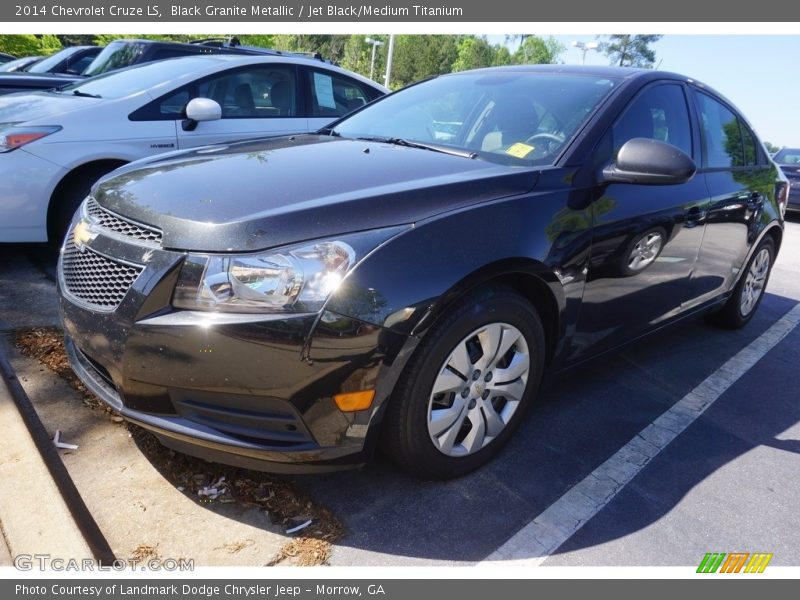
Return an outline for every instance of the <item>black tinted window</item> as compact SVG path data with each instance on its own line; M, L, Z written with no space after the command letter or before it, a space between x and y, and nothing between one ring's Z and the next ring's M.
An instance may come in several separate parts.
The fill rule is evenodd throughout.
M728 108L706 94L697 93L701 124L704 134L707 158L707 166L713 168L743 166L747 164L738 119Z
M739 121L739 124L742 138L743 148L743 164L746 166L756 166L759 162L759 155L758 148L754 134L749 129L743 122Z
M685 96L681 86L672 84L664 84L648 88L634 99L614 126L612 131L615 154L624 143L633 138L643 138L659 140L676 146L692 157L692 144L690 122Z
M784 148L774 155L774 160L779 164L800 164L800 148L796 149L788 148Z

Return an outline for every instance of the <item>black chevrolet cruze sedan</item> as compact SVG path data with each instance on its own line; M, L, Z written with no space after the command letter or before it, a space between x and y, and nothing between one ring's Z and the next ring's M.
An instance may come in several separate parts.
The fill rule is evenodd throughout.
M562 370L693 314L704 312L726 327L742 327L756 312L782 239L788 185L747 122L725 98L690 78L658 71L553 66L476 70L438 77L389 95L317 133L214 146L145 159L112 173L96 185L74 219L62 250L59 272L61 313L73 368L93 391L130 421L152 431L166 446L210 460L275 472L319 471L361 464L381 445L399 465L424 478L447 478L465 473L487 462L512 435L537 394L543 374Z

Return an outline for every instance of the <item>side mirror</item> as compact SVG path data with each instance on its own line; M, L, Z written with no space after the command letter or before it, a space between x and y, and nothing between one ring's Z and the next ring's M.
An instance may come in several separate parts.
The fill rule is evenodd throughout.
M633 138L624 144L619 150L616 161L604 169L602 173L603 182L628 183L656 185L667 185L685 183L693 177L697 169L695 164L691 157L675 146L658 140L642 138Z
M217 120L221 118L221 106L214 100L207 98L198 97L190 100L185 109L186 118L182 123L182 129L185 131L194 131L199 122Z

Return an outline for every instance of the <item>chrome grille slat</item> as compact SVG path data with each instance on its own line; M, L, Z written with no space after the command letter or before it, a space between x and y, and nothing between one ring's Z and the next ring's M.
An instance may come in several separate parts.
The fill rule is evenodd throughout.
M82 252L74 243L70 232L62 255L62 277L66 291L75 298L98 309L109 311L118 307L133 284L144 269L144 267L130 265L111 259L96 252L89 248L84 248Z
M99 226L124 236L138 240L145 243L160 245L162 241L162 232L154 228L147 227L124 219L103 208L90 196L86 201L85 210L87 215Z

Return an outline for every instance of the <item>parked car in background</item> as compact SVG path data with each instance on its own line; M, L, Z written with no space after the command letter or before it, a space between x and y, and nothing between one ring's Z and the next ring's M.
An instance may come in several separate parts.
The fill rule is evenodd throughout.
M74 82L82 78L82 73L104 48L97 46L74 46L65 48L31 65L27 69L4 73L0 70L0 95L22 91L57 88Z
M321 60L292 55L242 56L215 54L160 61L87 79L62 89L0 97L0 232L0 242L59 241L76 208L97 178L132 160L167 151L255 137L313 131L384 94L388 90L367 79Z
M96 54L88 65L82 64L83 69L81 73L71 71L46 73L35 70L29 74L0 74L0 95L20 91L59 88L81 80L132 66L170 58L192 56L202 54L281 55L280 51L241 45L235 37L229 40L217 39L206 39L188 43L183 43L155 40L123 39L113 41L103 48L91 47L91 52Z
M82 75L92 62L97 55L104 49L99 46L72 46L63 49L47 57L25 70L30 73L51 74Z
M44 58L43 56L31 56L20 58L0 64L0 73L8 73L20 71L24 71L28 68Z
M710 313L724 327L743 327L756 313L782 240L786 182L745 119L725 98L690 78L660 71L554 65L495 68L440 76L390 95L316 133L214 146L145 159L101 179L80 209L63 246L58 273L61 312L72 366L89 388L127 419L150 430L168 447L211 460L270 471L320 471L362 464L380 444L399 465L421 478L457 477L486 463L512 436L528 406L533 408L542 374L573 366L691 314ZM306 96L323 107L338 95L336 81Z
M16 59L18 57L4 53L0 52L0 64L2 64Z
M800 213L800 148L783 148L774 155L773 160L778 164L789 181L791 187L788 201L787 210L796 213Z

